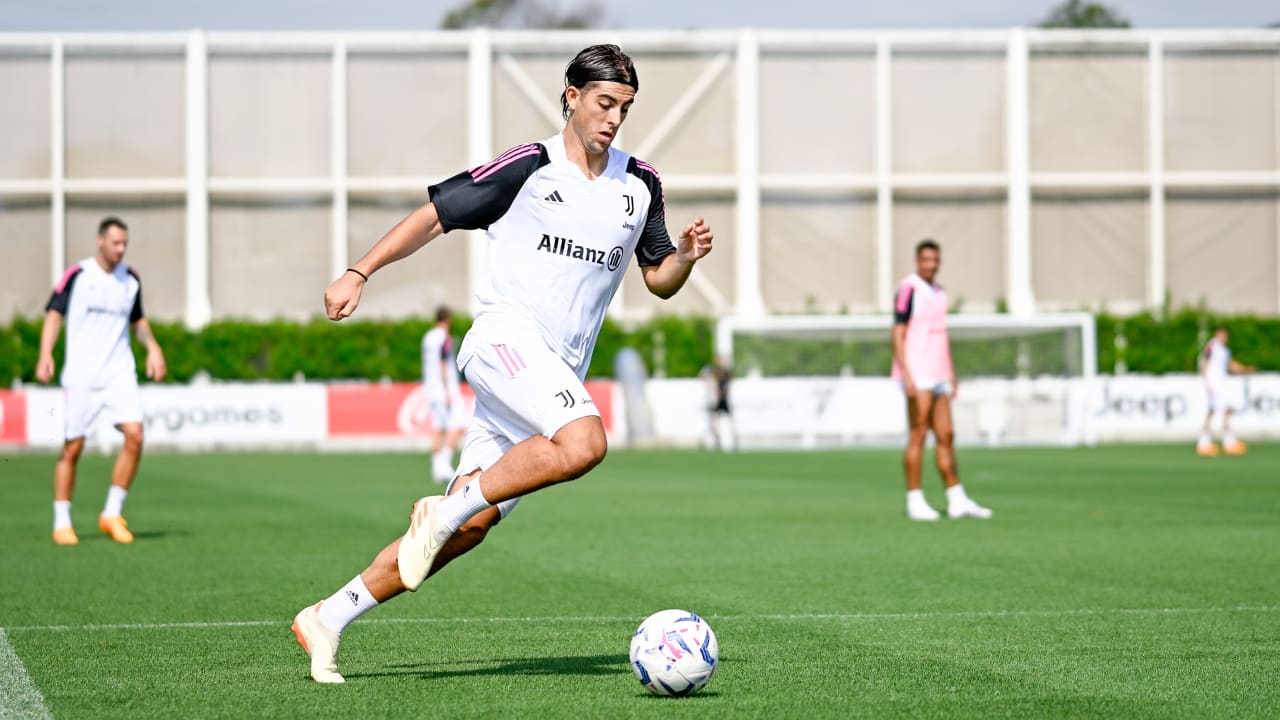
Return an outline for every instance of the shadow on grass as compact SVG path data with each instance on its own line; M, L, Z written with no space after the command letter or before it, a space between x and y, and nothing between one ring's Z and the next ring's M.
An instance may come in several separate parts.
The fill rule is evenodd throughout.
M460 677L503 675L576 675L599 676L630 673L625 656L612 655L548 657L536 658L508 658L459 660L424 663L409 663L388 665L382 672L356 673L345 674L347 678L378 677L417 677L426 680Z

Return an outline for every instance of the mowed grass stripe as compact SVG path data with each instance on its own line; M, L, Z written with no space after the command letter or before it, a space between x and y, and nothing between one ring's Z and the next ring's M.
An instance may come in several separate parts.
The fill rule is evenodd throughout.
M1036 609L1003 609L945 612L768 614L714 614L702 616L709 621L817 621L938 620L967 618L1014 619L1021 618L1122 615L1162 615L1208 613L1265 613L1280 612L1280 606L1261 605L1228 607ZM162 623L116 623L73 625L39 625L2 627L0 632L42 632L192 629L216 629L246 627L288 626L291 621L273 620L178 622ZM643 618L638 616L510 616L506 617L463 617L365 618L358 621L362 625L419 624L475 624L610 623L637 622Z

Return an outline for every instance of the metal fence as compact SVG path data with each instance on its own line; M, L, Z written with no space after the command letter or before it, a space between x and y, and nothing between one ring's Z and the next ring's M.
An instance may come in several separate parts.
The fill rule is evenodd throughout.
M107 213L123 216L132 229L130 259L143 276L149 313L198 326L214 318L318 315L322 288L410 209L424 201L427 184L561 128L558 103L564 65L582 45L618 41L636 60L642 90L617 144L662 169L671 223L700 214L711 220L721 241L683 294L663 305L630 273L611 311L618 317L641 317L658 309L753 316L777 312L883 312L919 238L933 236L944 245L943 282L965 310L989 311L1005 303L1013 313L1103 307L1114 310L1201 303L1223 311L1280 312L1280 31L995 31L991 32L517 32L0 34L0 88L5 98L0 146L0 318L39 313L50 284L69 263L91 252L96 222ZM365 294L364 314L389 317L426 313L442 301L466 308L484 260L480 237L450 235L380 275Z

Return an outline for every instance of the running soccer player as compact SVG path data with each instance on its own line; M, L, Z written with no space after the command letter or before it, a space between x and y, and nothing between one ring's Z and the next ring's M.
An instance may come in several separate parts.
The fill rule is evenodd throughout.
M1226 394L1227 380L1229 373L1247 374L1255 372L1256 368L1239 363L1232 356L1228 346L1229 334L1226 328L1218 327L1202 352L1200 360L1200 370L1205 382L1208 399L1208 408L1202 430L1197 443L1196 453L1202 456L1217 456L1220 448L1212 441L1211 424L1214 413L1221 410L1223 416L1222 451L1229 455L1243 455L1247 450L1246 445L1238 440L1230 430L1230 422L1233 411Z
M915 254L917 271L902 280L896 295L892 341L894 358L892 375L902 386L906 396L909 435L904 457L907 493L907 514L911 520L936 521L940 514L927 503L920 484L925 441L930 430L936 439L935 460L946 489L949 518L990 518L993 512L968 497L957 475L951 403L958 386L953 368L946 325L947 303L944 289L934 281L940 265L940 246L935 241L927 239L917 244Z
M462 447L459 472L444 496L423 497L414 504L408 531L380 552L370 566L327 599L301 610L294 620L293 631L310 656L311 678L322 683L343 683L335 663L342 630L363 613L407 590L415 592L427 577L478 544L524 495L582 476L605 458L606 436L598 411L583 383L601 325L630 258L634 256L648 291L664 299L681 290L696 262L712 250L713 232L700 217L685 225L674 244L667 233L661 180L655 168L611 146L634 100L639 84L632 60L614 45L596 45L583 50L567 65L562 102L564 130L545 141L514 147L491 162L429 187L429 201L398 224L325 292L326 311L333 321L351 316L369 277L386 264L404 258L450 229L487 229L489 267L476 292L478 315L459 348L458 364L476 395L476 413Z
M454 453L466 425L465 409L458 381L453 341L450 332L453 315L447 306L437 308L435 325L424 335L422 343L423 385L432 420L432 470L435 481L442 484L451 481L455 474Z
M98 527L118 543L130 543L134 539L121 512L138 467L143 441L143 420L135 363L128 335L130 328L147 350L145 368L147 377L160 382L166 373L165 358L144 315L139 275L123 261L129 238L126 224L115 216L102 219L98 229L96 254L70 267L56 286L46 308L36 371L37 381L49 383L55 374L54 346L66 317L67 339L61 381L65 397L64 444L54 472L54 543L70 546L79 543L70 516L77 466L87 433L100 413L105 412L115 428L124 435L124 443L113 468L112 481Z

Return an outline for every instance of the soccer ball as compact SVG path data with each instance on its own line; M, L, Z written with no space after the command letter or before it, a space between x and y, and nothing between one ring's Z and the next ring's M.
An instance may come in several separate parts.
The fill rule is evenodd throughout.
M655 613L643 621L633 636L630 646L630 660L634 671L641 683L652 693L663 696L683 696L695 693L707 684L715 671L718 660L718 643L715 635L707 623L695 614L680 609L669 609Z

